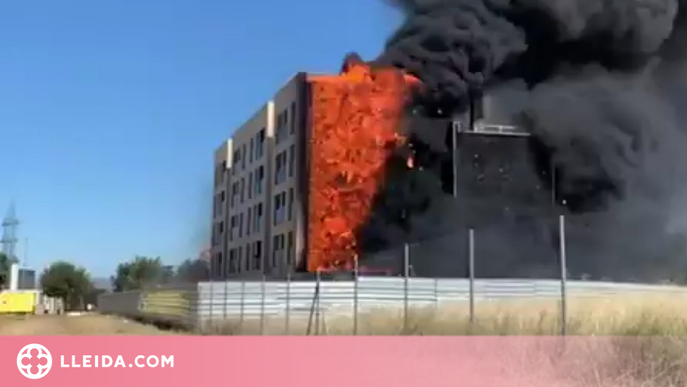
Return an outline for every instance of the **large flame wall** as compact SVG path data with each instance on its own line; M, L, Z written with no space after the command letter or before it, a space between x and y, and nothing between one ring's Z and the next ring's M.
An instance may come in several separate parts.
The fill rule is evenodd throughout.
M405 141L398 130L410 89L417 81L395 69L371 69L363 63L347 63L342 74L335 76L312 76L308 78L311 96L309 150L309 189L307 234L308 240L308 271L350 269L355 262L357 249L356 232L368 220L375 195L383 183L385 164L391 152Z

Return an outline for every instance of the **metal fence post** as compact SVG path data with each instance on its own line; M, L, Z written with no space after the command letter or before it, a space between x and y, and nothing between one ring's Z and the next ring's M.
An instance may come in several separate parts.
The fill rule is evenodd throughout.
M475 297L474 293L475 275L474 271L475 250L474 229L470 228L469 231L469 307L470 325L474 324L475 314Z
M210 325L214 325L215 320L214 317L215 312L214 309L215 294L214 293L215 289L214 288L214 281L211 281L210 286L210 297L208 298L208 302L210 303L209 307L210 317Z
M291 274L289 271L287 274L287 284L286 295L285 328L285 334L289 335L290 331L290 309L291 287Z
M213 308L214 300L214 269L216 269L216 264L213 270L212 265L213 260L211 258L211 270L212 274L210 278L210 284L209 289L210 297L208 297L209 307L209 321L210 329L213 329L214 319L214 312Z
M410 266L409 261L409 244L405 242L404 247L404 323L403 328L405 332L408 328L409 308L409 297L408 293L409 287L409 270Z
M560 302L561 310L561 335L565 336L567 333L567 291L566 287L567 277L566 246L565 223L565 219L564 215L559 215L559 253L561 277L561 304Z
M265 295L266 287L266 278L264 274L263 275L261 285L261 302L260 323L260 334L264 336L265 328L265 305L266 293Z
M359 265L358 258L356 255L355 262L354 270L354 274L353 293L354 291L353 300L353 336L357 335L358 331L358 308L359 286Z
M433 281L434 301L434 308L435 314L439 304L438 279L438 278L434 278Z
M315 336L319 335L320 321L320 309L321 287L320 289L321 283L321 273L318 268L316 275L316 286L318 290L315 301L316 304L315 309Z
M226 323L227 317L227 306L229 297L228 296L228 282L225 278L224 285L224 294L222 298L223 302L223 317L224 323Z

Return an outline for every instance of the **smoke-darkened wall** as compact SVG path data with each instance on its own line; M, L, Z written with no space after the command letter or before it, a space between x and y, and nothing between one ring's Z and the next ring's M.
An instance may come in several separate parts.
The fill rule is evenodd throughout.
M483 253L494 257L482 259L479 275L507 275L540 276L556 270L554 215L567 214L570 274L626 280L654 280L674 278L686 272L684 237L686 228L685 185L687 181L687 145L684 120L685 58L679 42L684 42L687 1L669 0L398 0L394 3L403 10L406 19L389 39L376 64L397 66L418 77L425 87L413 102L405 129L409 132L420 169L391 176L378 214L372 217L364 237L376 250L397 248L402 242L426 240L414 258L440 262L462 254L467 219L483 219L476 232L479 244L500 247L502 252ZM506 114L534 136L525 148L522 142L462 145L461 154L478 154L485 160L504 160L523 164L525 151L532 171L528 178L515 174L504 185L486 185L499 194L481 194L492 210L463 202L446 192L446 162L452 160L445 122L468 111L469 103L492 90L508 95ZM552 211L547 215L530 215L528 200L517 192L534 192L532 184L554 193ZM508 221L510 215L497 220L481 215L508 205L514 208L513 220L529 218L522 227ZM445 263L426 264L440 274ZM475 180L460 189L478 189Z

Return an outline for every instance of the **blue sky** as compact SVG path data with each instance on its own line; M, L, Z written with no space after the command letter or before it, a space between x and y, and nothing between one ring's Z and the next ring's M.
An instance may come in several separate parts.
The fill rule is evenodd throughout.
M29 238L28 265L41 269L52 261L64 259L86 267L96 276L110 276L117 264L138 254L160 256L172 264L194 255L208 242L213 151L296 71L337 71L346 52L356 51L370 60L380 51L385 38L399 20L399 15L380 0L314 1L253 0L249 1L159 0L77 0L4 1L0 6L0 186L0 215L4 216L7 206L14 199L21 222L19 256L25 256L24 238Z

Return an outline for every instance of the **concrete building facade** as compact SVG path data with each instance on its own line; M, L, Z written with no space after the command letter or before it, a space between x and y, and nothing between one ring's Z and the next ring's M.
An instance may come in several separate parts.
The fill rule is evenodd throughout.
M230 175L232 156L232 140L226 140L215 152L214 158L213 199L210 253L211 271L211 278L217 278L221 275L219 269L224 263L226 255L227 242L225 237L226 233L228 209L228 203L227 198L230 185Z
M282 275L295 270L304 258L304 213L306 187L305 156L307 116L306 74L299 73L288 81L282 88L245 123L234 131L232 137L219 148L215 156L215 187L213 201L213 221L211 269L214 279L221 279L235 276Z

